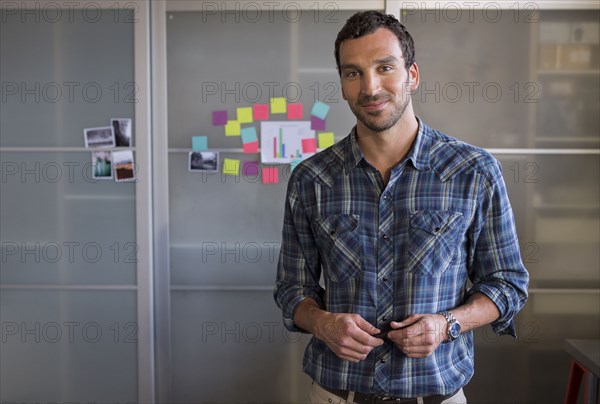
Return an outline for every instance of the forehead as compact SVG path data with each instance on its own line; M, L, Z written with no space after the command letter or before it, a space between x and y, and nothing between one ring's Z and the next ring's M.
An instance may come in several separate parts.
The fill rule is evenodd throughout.
M372 33L355 39L347 39L341 42L339 54L341 65L348 64L366 63L392 56L401 61L403 56L398 37L391 31L385 28L380 28Z

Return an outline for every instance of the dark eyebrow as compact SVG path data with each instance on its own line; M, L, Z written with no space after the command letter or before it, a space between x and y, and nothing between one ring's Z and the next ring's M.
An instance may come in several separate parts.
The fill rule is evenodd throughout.
M396 62L400 62L399 61L395 56L389 56L382 59L378 59L374 61L374 64L384 64Z
M392 63L399 63L400 61L394 56L390 56L383 58L374 60L373 63L375 65L385 64ZM349 63L344 63L346 64L341 64L340 68L343 69L354 69L359 70L361 69L357 65Z

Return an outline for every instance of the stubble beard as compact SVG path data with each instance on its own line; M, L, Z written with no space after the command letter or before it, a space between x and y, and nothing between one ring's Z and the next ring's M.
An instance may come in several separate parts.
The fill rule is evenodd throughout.
M407 107L410 100L410 92L402 93L402 97L397 103L389 93L379 94L372 97L363 97L359 98L356 104L349 104L350 108L356 117L358 121L362 123L365 127L374 132L383 132L393 127L402 117ZM370 113L362 109L362 105L381 101L387 101L393 104L394 107L387 118L381 116L386 112L384 111L375 111ZM406 88L408 88L408 81L406 84Z

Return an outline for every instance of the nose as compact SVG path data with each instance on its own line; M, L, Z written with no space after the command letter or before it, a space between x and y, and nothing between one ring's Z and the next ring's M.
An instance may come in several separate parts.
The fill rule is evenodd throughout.
M380 82L379 77L375 74L371 72L367 72L362 75L361 80L361 94L364 96L372 96L378 93L380 86Z

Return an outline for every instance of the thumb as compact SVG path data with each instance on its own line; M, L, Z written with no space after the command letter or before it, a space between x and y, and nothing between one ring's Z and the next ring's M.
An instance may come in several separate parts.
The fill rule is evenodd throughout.
M362 330L370 334L375 334L380 332L380 330L375 327L367 321L361 317L360 317L356 319L356 325Z

